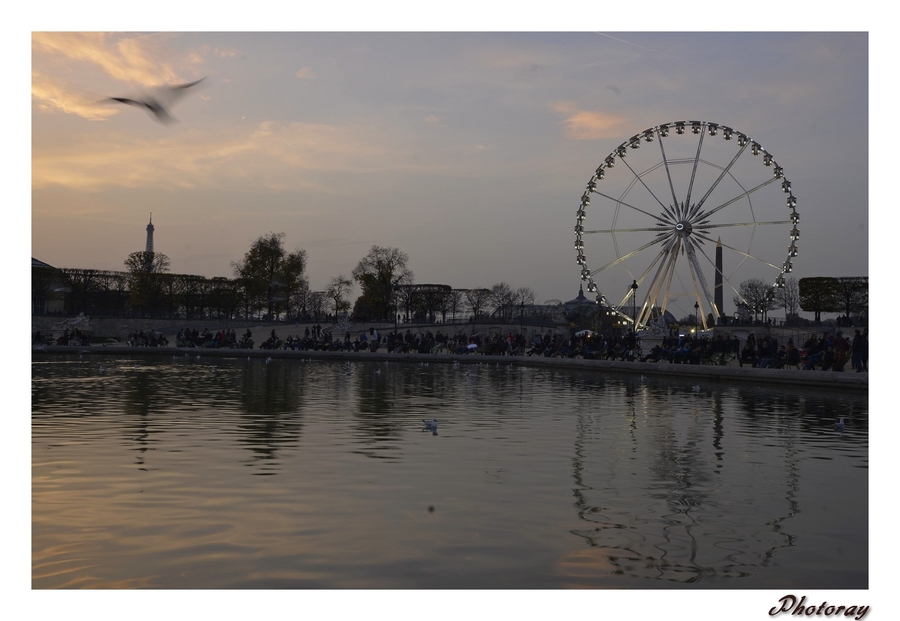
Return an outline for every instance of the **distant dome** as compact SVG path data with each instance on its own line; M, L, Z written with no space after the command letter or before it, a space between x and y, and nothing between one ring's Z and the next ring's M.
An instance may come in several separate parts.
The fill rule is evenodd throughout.
M583 287L580 286L578 296L564 304L564 316L566 320L577 324L586 322L592 319L598 310L598 306L596 302L590 300L584 296Z

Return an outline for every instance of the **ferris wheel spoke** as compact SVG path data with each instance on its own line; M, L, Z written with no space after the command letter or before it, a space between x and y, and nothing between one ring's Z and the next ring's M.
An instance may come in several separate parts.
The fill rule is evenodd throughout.
M672 197L672 204L675 205L678 203L670 168L668 159L666 157L663 138L659 134L659 143L661 154L665 169Z
M753 255L742 251L729 245L722 243L723 248L726 248L747 258L753 259L765 265L772 267L776 269L780 269L778 266ZM713 242L712 238L703 235L695 231L694 234L703 239L711 243Z
M701 131L696 154L693 165L690 181L688 188L687 195L684 205L686 210L690 205L690 199L692 192L698 166L700 162L700 154L705 134L706 133Z
M708 198L725 176L729 174L731 169L746 149L749 143L749 142L742 146L726 167L722 171L717 179L711 185L704 196L700 199L692 209L688 217L693 217L705 203Z
M673 253L673 249L680 242L676 236L666 249L666 260L661 262L656 274L648 290L648 293L642 305L641 313L638 318L638 324L646 324L651 310L656 303L666 280L671 281L671 274L674 273L674 266L677 259L677 248Z
M643 210L623 201L612 197L596 190L593 191L593 192L616 203L615 204L624 206L648 216L649 217L662 223L666 224L665 220L659 216Z
M705 310L703 302L703 296L705 296L706 302L711 304L714 309L715 305L711 303L711 299L706 282L696 256L692 243L686 243L688 259L688 264L691 270L692 277L694 280L695 291L697 295L698 313ZM708 329L705 312L698 320L702 318L702 324L704 329ZM702 297L700 290L702 288Z
M656 227L647 227L645 228L615 229L595 230L584 231L584 234L613 233L643 232L655 232L659 234L665 234L670 232L670 231Z
M664 246L650 264L640 276L634 279L637 284L641 285L649 272L657 262L659 262L661 258L665 256L668 249ZM625 305L629 298L636 294L634 289L629 288L628 292L627 292L619 305L620 308Z
M663 300L661 306L661 313L664 314L666 310L668 304L669 298L669 294L675 274L674 265L674 257L672 263L672 267L670 270L668 280L663 291Z
M714 261L704 252L701 252L708 262L713 265L714 271L720 274L723 280L723 282L728 284L728 285L741 300L746 303L743 297L739 291L725 274L720 271L715 265Z
M641 184L664 210L666 206L664 204L656 195L644 181L642 177L638 175L627 161L623 159L622 161L635 177Z
M702 230L720 228L736 227L755 226L782 225L791 224L791 220L785 220L781 221L750 222L734 223L708 224L695 224L694 229L700 229Z
M725 207L761 189L778 180L779 179L773 176L772 178L738 195L726 202L714 208L707 212L697 215L694 219L707 219L712 215L716 213Z
M644 250L652 246L663 242L667 238L663 237L664 238L658 238L653 240L631 252L626 254L611 262L591 272L590 275L592 276L600 272L615 266L638 254Z

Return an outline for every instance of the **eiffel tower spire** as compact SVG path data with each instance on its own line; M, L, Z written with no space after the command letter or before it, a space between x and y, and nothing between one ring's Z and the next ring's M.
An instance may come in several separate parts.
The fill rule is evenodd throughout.
M150 217L150 223L146 226L147 235L146 248L146 252L153 253L154 251L153 237L154 227L152 223L152 211Z

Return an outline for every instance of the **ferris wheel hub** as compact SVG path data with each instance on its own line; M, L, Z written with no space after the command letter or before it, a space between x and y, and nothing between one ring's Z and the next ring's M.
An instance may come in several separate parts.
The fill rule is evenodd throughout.
M678 222L675 226L675 230L682 233L687 234L691 233L693 228L691 223L687 220L683 220Z

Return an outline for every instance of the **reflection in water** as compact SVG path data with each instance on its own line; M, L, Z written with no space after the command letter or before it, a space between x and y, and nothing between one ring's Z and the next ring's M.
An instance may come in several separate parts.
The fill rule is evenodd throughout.
M232 587L473 588L645 587L774 588L788 583L805 588L867 587L867 401L865 396L721 385L698 392L665 380L498 365L306 362L286 360L176 358L116 359L94 356L89 359L37 357L32 364L33 587L220 588ZM439 419L440 434L422 433L422 419ZM848 424L844 434L836 434L832 423L843 415Z
M302 372L305 367L275 362L263 364L248 359L233 381L227 373L219 372L218 367L211 377L218 382L238 381L242 415L237 431L237 440L251 452L253 460L250 464L260 467L256 474L270 475L278 471L278 452L279 448L295 446L300 438L302 427L301 411L306 379ZM228 391L218 387L211 387L225 402Z
M739 578L753 575L760 568L769 566L779 550L797 544L789 520L799 512L800 471L798 441L800 430L810 425L796 415L802 400L793 395L780 395L749 390L737 390L741 408L734 408L730 391L717 392L708 399L698 399L681 389L652 390L625 386L629 453L645 453L647 472L608 443L604 433L605 415L579 412L575 435L573 467L577 515L588 525L571 531L597 551L592 556L612 573L653 580L694 583L713 578ZM737 466L736 479L728 477L725 407L736 424L730 429L761 453L752 460ZM809 401L816 410L826 413L826 397ZM623 490L648 489L636 505L633 494L623 494ZM685 417L671 417L673 410L686 411ZM635 420L644 419L640 432ZM768 476L767 469L781 475ZM765 424L766 430L753 428Z

